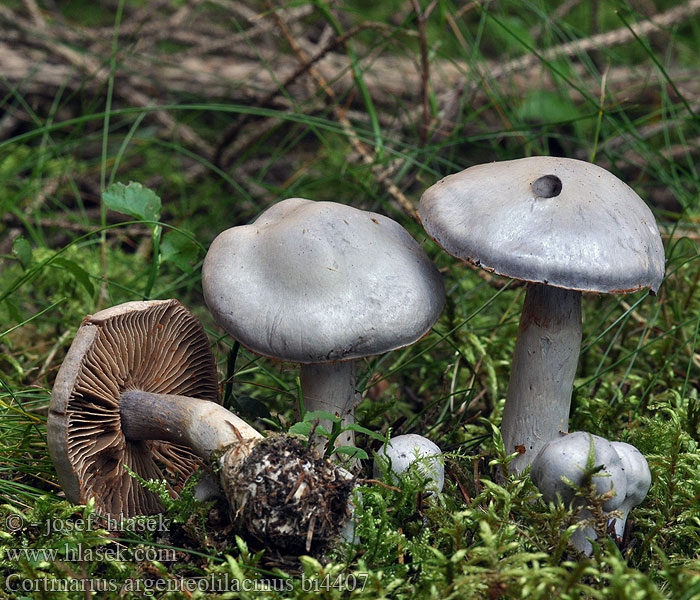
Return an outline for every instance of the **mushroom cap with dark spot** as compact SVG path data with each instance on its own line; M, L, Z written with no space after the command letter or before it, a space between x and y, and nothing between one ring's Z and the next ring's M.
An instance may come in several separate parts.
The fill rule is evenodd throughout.
M158 513L163 510L156 495L146 489L126 471L124 464L145 479L166 479L172 493L177 494L191 474L202 465L201 460L184 446L155 440L141 441L127 440L121 430L119 405L121 392L135 389L156 393L183 395L218 402L218 384L215 364L206 335L197 319L176 300L126 302L96 313L83 321L59 371L52 392L48 422L48 446L58 477L68 500L80 504L94 497L98 513L116 517Z
M421 198L419 216L428 234L448 253L495 273L522 280L582 291L625 293L649 287L655 293L663 280L665 259L661 237L653 213L633 190L610 172L593 164L577 160L544 156L478 165L446 177L427 189Z
M442 312L445 300L444 286L440 275L421 247L402 226L387 217L341 204L293 198L278 203L266 211L253 224L227 229L214 240L204 261L202 279L205 298L211 312L222 327L249 349L265 356L302 363L332 362L379 354L411 344L427 333Z

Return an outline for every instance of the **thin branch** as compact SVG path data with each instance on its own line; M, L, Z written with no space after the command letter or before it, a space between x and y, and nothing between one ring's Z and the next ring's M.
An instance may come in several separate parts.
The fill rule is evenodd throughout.
M424 14L421 9L419 0L412 0L413 9L416 14L419 40L421 63L421 90L422 124L420 128L419 141L421 147L425 145L431 120L430 114L429 95L430 67L428 52L426 28L426 20L429 13L435 5L434 1Z
M107 65L84 53L80 53L48 35L41 27L20 19L4 6L0 5L0 17L12 22L19 28L33 37L33 42L44 47L52 53L62 57L73 66L90 77L94 78L102 84L106 83L109 77L109 70ZM166 128L169 134L177 133L182 140L203 153L211 155L210 145L197 135L189 126L177 123L170 113L166 111L157 110L152 113L157 121ZM115 92L133 105L147 107L155 104L154 100L144 93L133 87L126 81L120 78L119 85L115 86Z
M262 107L270 105L277 96L287 89L299 78L310 70L312 66L318 62L340 45L344 45L349 40L360 32L370 28L387 29L384 24L367 22L355 27L339 37L331 39L325 47L308 60L302 62L299 67L282 82L278 89L273 90L252 105L256 107ZM237 155L229 156L226 161L222 161L223 152L238 136L243 127L251 120L253 116L244 114L240 116L224 135L221 141L217 146L213 159L214 164L229 166L235 159Z
M416 218L416 210L412 203L394 183L388 180L387 174L381 171L381 167L375 163L374 158L365 145L359 139L344 111L339 107L335 93L321 73L314 66L310 66L308 71L332 103L332 108L334 115L340 124L350 143L366 165L370 166L377 182L385 186L388 192L399 204L404 211L412 218ZM276 19L281 30L286 39L302 64L307 63L309 59L306 53L296 41L286 24L279 16L275 15Z
M700 0L691 0L685 4L670 9L647 20L595 35L585 38L565 43L543 51L539 53L532 53L511 61L490 73L491 78L498 78L516 71L522 71L541 62L550 62L566 56L574 56L578 54L624 44L634 41L636 36L645 36L660 29L666 29L687 20L700 12Z

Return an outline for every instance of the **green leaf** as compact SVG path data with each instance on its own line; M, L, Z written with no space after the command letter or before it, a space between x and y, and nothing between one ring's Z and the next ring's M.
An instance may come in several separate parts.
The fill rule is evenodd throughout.
M312 424L308 422L298 422L293 425L289 428L288 433L293 434L300 435L305 437L309 436L312 426Z
M504 54L510 51L520 53L523 48L533 47L536 45L532 36L527 22L518 16L501 15L497 20L489 20L486 25L485 32L485 37L497 48Z
M163 236L160 247L161 260L172 262L182 270L187 273L191 273L197 261L198 255L198 247L188 237L177 231L172 231Z
M325 411L308 411L304 416L304 422L312 422L318 420L326 420L334 422L340 421L340 417L339 417L332 413Z
M23 322L24 318L21 313L15 301L9 298L5 298L5 305L8 311L11 320L18 322Z
M296 423L289 428L289 433L292 434L301 435L307 437L311 434L311 431L314 426L314 423L305 421ZM314 431L315 435L323 437L328 437L329 433L323 426L317 425Z
M130 182L127 187L121 183L115 183L109 186L102 194L102 200L109 209L146 221L158 221L160 217L161 205L161 201L159 197L156 193L137 182Z
M22 366L9 352L3 355L4 360L8 362L14 369L17 375L20 379L25 377L25 372Z
M25 270L28 269L31 264L32 258L32 247L28 240L21 236L14 240L12 248L12 252Z
M357 459L364 460L369 458L368 454L363 450L359 448L348 446L341 446L334 449L333 453L346 455Z
M553 123L571 121L578 118L579 114L573 103L567 98L563 98L561 94L556 94L548 90L536 89L528 93L520 107L516 110L520 119L534 121L540 123Z
M226 559L230 570L232 575L239 581L244 581L246 576L241 568L238 562L230 555L226 555ZM238 535L236 540L238 544Z
M64 257L58 257L54 259L53 264L62 267L71 273L76 280L80 283L91 296L94 294L94 288L90 279L88 272L86 271L75 262Z
M343 428L345 430L351 430L357 432L362 433L380 441L384 442L386 438L382 435L378 433L361 426L353 423Z

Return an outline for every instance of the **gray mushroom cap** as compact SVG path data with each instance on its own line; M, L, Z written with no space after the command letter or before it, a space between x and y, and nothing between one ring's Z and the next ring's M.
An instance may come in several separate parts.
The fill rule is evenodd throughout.
M283 201L266 210L254 223L225 230L212 243L203 266L203 290L208 307L219 324L241 343L258 354L305 364L340 361L382 353L414 343L429 331L444 307L445 295L441 276L418 243L395 221L378 214L335 203L292 198Z
M610 442L621 459L622 467L626 475L627 483L627 492L623 503L616 509L620 511L620 517L615 520L614 526L617 537L622 537L624 533L626 520L631 510L643 502L649 490L652 480L651 473L646 459L638 449L631 445L623 442Z
M621 459L622 467L627 479L627 490L625 503L631 508L638 505L643 501L647 494L651 485L651 473L646 459L638 449L631 445L624 442L611 442L611 444Z
M478 165L446 177L427 189L421 198L419 216L428 234L448 253L495 273L522 280L582 291L625 293L645 288L657 292L664 275L664 251L659 231L651 211L632 189L608 171L593 164L571 159L542 156Z
M431 487L440 492L444 485L444 466L442 462L440 448L432 441L418 434L403 434L390 439L377 453L377 460L387 462L391 471L396 474L401 474L408 470L411 465L415 463L420 472L433 481ZM380 465L375 461L373 471L375 477L379 477L381 473Z
M594 466L602 465L602 469L593 476L597 494L601 495L613 488L616 495L601 506L607 512L617 509L625 499L627 492L627 480L621 460L611 443L604 438L584 432L575 432L563 436L546 444L534 459L531 466L531 478L547 502L554 502L558 495L565 504L573 501L578 505L582 500L576 497L576 493L564 479L568 479L578 486L583 485L583 477L587 464L591 443L595 453Z

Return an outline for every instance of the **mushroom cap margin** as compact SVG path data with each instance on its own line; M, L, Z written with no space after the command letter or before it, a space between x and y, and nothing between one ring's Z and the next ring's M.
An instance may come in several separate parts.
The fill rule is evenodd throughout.
M448 253L499 275L580 291L626 293L645 288L657 291L663 279L665 264L664 250L658 227L651 211L633 190L610 172L593 164L573 159L541 156L477 165L444 178L426 190L420 201L419 216L428 234ZM552 198L537 197L532 185L544 175L553 175L561 181L561 191Z

